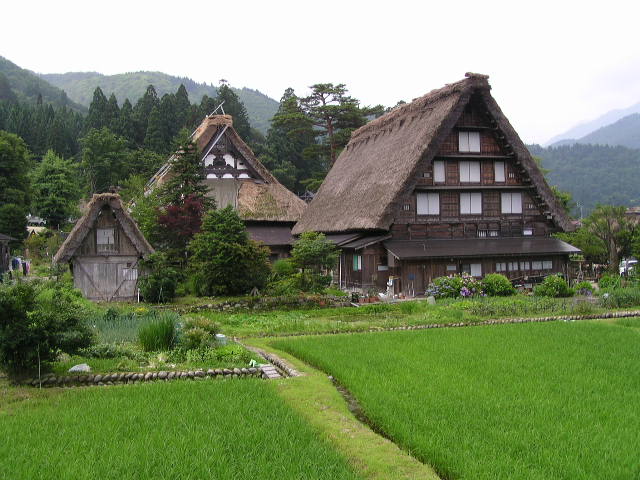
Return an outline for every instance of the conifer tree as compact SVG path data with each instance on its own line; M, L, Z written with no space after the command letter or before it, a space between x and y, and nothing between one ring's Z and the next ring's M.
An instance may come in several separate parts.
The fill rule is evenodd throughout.
M105 111L105 125L113 132L117 132L119 124L120 111L116 97L113 92L109 97Z
M135 123L134 119L133 108L128 98L124 102L120 111L118 126L114 132L128 140L130 146L135 146Z
M189 100L188 93L184 85L182 83L175 94L175 122L177 126L178 130L182 128L187 127L187 123L190 113L190 109L191 105Z
M164 152L167 150L167 146L165 132L166 129L158 107L154 107L151 111L149 117L146 134L144 140L144 147L156 152Z
M17 98L11 87L7 78L4 74L0 72L0 101L11 102L16 102Z
M93 95L93 99L89 107L89 111L87 117L85 126L87 131L94 129L100 129L103 127L109 127L108 105L108 101L100 87L96 87Z
M153 85L149 85L146 90L144 95L140 98L133 109L136 132L135 140L137 145L143 145L146 134L150 115L154 107L159 108L159 100L155 89Z
M26 236L26 219L31 202L31 188L28 173L31 166L31 159L25 142L16 135L2 131L0 131L0 232L20 240Z
M247 112L245 107L236 94L224 81L218 88L218 91L214 106L211 111L224 102L222 106L225 113L233 117L233 124L234 128L242 139L246 141L251 141L251 128ZM206 113L207 115L210 111Z

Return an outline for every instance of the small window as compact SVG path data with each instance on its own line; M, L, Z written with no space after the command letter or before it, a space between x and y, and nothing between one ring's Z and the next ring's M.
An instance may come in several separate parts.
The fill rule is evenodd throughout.
M481 263L472 263L470 264L462 264L462 271L463 273L467 273L474 277L481 277L482 275Z
M460 214L482 214L482 194L479 192L464 192L460 194Z
M531 262L532 268L532 270L536 271L538 270L542 270L542 261L533 261Z
M522 214L522 194L519 192L510 193L504 192L501 195L501 200L502 214Z
M97 252L111 252L115 251L115 228L106 228L104 229L96 229L96 240Z
M409 203L405 203L404 205L403 203L403 210L406 211L410 211L411 209L411 205Z
M506 262L499 262L497 263L496 264L496 272L504 272L507 270L507 266Z
M528 227L523 229L523 236L532 236L533 234L533 229Z
M530 268L530 262L528 261L521 261L520 264L520 270L524 271L528 271Z
M461 183L468 183L472 182L479 183L480 181L480 161L459 161L459 174Z
M440 215L439 204L439 193L424 193L420 192L422 193L417 193L417 215Z
M122 272L123 274L123 280L130 281L136 281L138 278L138 272L137 268L123 268Z
M423 175L422 173L423 178L431 178L431 173L429 172L423 172Z
M457 271L457 265L447 265L446 268L447 271L450 272L452 271L455 272Z
M459 152L480 153L480 133L478 132L461 131L459 134Z
M552 270L553 268L553 262L550 260L543 260L542 265L542 269L547 270Z
M440 183L444 183L445 181L445 166L444 161L440 160L437 160L433 162L434 180L434 182Z
M519 265L517 261L513 262L508 262L508 270L512 272L517 272L519 269ZM522 270L524 270L523 268ZM522 262L521 263L522 265Z
M494 178L495 182L505 182L505 163L502 161L497 161L495 162L494 163Z
M354 255L353 258L353 270L356 271L361 271L362 267L362 256L360 255Z

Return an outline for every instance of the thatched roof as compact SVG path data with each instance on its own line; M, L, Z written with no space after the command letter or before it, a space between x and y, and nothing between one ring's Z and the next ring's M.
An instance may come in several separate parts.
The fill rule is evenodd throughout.
M457 122L472 94L481 95L490 113L514 150L515 157L528 172L534 185L560 228L569 230L571 226L565 212L559 204L529 152L491 95L487 76L478 74L467 74L465 79L433 91L374 120L354 132L348 144L337 159L318 192L293 230L294 235L307 231L337 232L371 230L376 231L387 231L392 224L395 205L404 194L413 189L417 170L422 161L431 162L445 137Z
M139 255L145 256L154 252L153 248L148 242L138 227L136 223L123 206L119 195L111 193L104 193L100 194L94 194L91 200L87 205L84 215L77 221L72 230L63 243L54 257L54 263L68 262L73 256L95 224L101 210L106 204L110 207L122 229L136 249Z
M233 127L231 115L212 115L205 118L194 133L193 138L200 152L206 152L208 146L220 135L238 151L242 157L242 161L252 169L261 178L257 179L250 178L246 179L242 178L235 179L236 189L236 208L243 219L249 221L274 221L295 222L299 220L307 205L304 201L281 184L257 158L251 149L242 139ZM164 178L170 175L170 161L157 173L151 183L155 181L161 184Z

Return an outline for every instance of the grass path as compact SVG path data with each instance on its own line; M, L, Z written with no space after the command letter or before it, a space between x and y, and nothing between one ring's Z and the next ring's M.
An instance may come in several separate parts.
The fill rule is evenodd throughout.
M286 353L273 348L268 339L249 339L244 343L275 353L304 375L299 377L291 378L276 382L278 394L287 404L298 412L315 428L325 436L345 455L360 474L370 480L438 480L439 478L433 469L407 454L391 441L380 436L358 421L349 410L345 401L325 374L305 364L298 359Z

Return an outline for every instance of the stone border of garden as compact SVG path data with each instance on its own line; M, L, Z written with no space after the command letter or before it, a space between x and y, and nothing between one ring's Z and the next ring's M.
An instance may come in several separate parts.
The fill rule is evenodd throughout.
M274 354L252 346L240 344L245 348L261 356L271 364L276 366L280 370L290 377L296 377L305 375L295 369L283 359ZM233 339L236 343L240 343L237 339Z
M163 371L140 373L136 372L75 375L60 375L48 374L39 378L33 378L25 380L19 383L36 387L40 386L45 387L101 386L121 384L131 384L155 381L168 381L181 379L188 380L197 380L207 378L255 378L274 379L282 377L272 364L266 364L259 367L212 369L205 370L201 369L184 371Z
M317 308L322 307L330 308L339 307L346 307L351 305L347 297L319 296L302 296L288 297L285 296L281 297L255 297L231 301L190 306L164 305L157 305L152 308L163 310L171 310L177 313L197 313L203 311L212 311L229 312L255 310L255 311L270 310L274 308L291 307L313 307Z
M303 336L312 336L367 333L374 333L395 331L416 330L422 330L436 328L445 328L468 327L507 324L559 321L568 321L591 320L610 318L640 317L640 310L634 310L632 311L623 311L597 314L579 315L571 315L540 317L509 318L503 319L488 320L477 322L460 322L436 324L414 325L410 325L395 327L372 328L363 330L347 331L305 332L254 335L245 338L255 337L264 338L273 338Z

